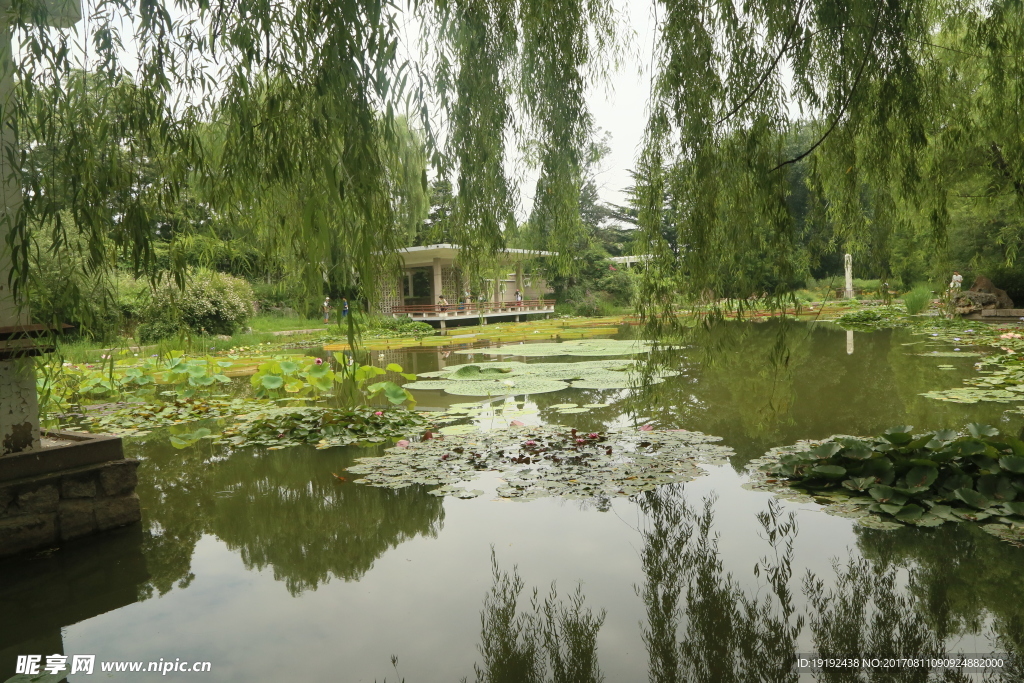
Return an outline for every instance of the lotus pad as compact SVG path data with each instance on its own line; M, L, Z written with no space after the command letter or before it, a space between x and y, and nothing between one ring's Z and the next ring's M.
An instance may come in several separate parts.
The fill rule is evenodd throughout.
M528 343L478 349L460 349L453 353L470 354L482 353L486 354L537 357L566 355L575 356L608 356L631 355L649 352L650 343L638 340L583 339L556 343Z
M361 458L347 471L367 476L355 480L368 485L389 488L400 488L415 483L441 486L436 495L464 495L458 485L473 480L479 471L499 472L507 484L498 489L499 496L518 499L554 496L585 498L597 496L628 496L666 484L688 481L702 475L697 463L722 464L732 454L732 450L716 444L719 439L696 432L670 431L586 433L559 427L520 427L483 434L447 436L414 443L405 448L389 448L384 455Z
M626 389L641 382L641 376L633 371L635 367L631 361L615 360L594 360L563 363L527 363L512 361L455 365L434 372L420 373L418 381L406 384L405 388L413 390L439 389L451 394L484 396L493 395L540 393L572 387L582 389ZM667 377L680 374L676 371L661 370L650 380L653 384L661 382Z

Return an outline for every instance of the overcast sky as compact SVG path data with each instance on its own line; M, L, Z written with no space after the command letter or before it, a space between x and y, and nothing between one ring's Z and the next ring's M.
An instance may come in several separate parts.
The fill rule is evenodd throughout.
M602 164L602 169L597 179L601 197L604 201L619 204L625 204L624 189L633 183L629 171L634 168L647 122L648 106L650 91L650 65L652 41L654 37L653 3L615 0L615 4L628 16L628 25L632 27L633 35L622 66L612 78L610 93L592 92L589 98L596 126L611 134L611 154Z

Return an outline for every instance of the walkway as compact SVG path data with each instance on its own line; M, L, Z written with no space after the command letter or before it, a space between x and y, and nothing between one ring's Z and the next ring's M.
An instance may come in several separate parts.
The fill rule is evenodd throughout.
M519 303L513 301L509 302L457 303L449 304L446 311L442 311L440 306L434 305L394 306L388 314L394 317L410 316L413 320L427 322L439 322L442 330L446 328L446 323L456 320L474 320L483 317L484 319L503 316L515 316L516 322L520 321L520 315L549 315L554 313L555 300L540 300L525 300Z

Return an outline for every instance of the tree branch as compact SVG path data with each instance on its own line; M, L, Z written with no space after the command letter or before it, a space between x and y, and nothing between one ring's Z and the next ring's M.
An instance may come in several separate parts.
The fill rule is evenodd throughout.
M878 22L877 19L865 54L846 99L829 128L809 149L795 157L785 161L772 168L769 173L774 172L788 165L796 163L810 155L835 129L842 119L851 103L868 61L873 53L874 41L877 35Z

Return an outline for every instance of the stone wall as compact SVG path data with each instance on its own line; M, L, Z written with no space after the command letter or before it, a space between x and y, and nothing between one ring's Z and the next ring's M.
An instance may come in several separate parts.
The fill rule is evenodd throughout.
M8 481L0 481L0 557L56 545L62 542L140 521L142 512L136 491L138 460L122 459Z

